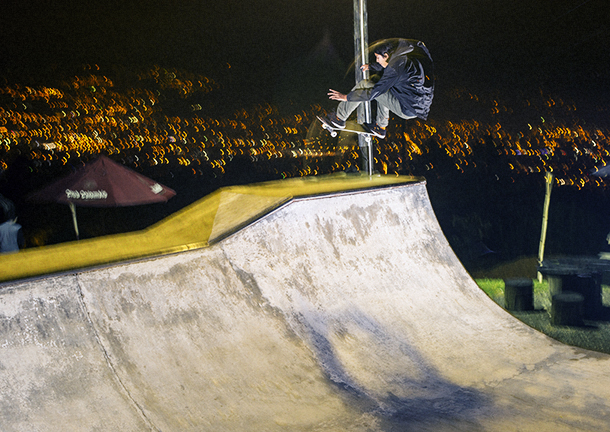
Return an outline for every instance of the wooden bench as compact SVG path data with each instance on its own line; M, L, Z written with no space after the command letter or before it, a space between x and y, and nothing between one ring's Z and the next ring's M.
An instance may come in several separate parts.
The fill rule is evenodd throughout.
M534 309L533 298L533 280L526 278L510 278L504 280L505 288L505 308L510 311L528 311Z
M538 271L547 278L549 285L549 290L551 297L567 292L581 295L583 299L583 318L591 320L595 320L601 317L603 309L601 282L604 272L610 271L610 262L606 260L601 260L595 257L572 257L558 259L546 260L538 267Z

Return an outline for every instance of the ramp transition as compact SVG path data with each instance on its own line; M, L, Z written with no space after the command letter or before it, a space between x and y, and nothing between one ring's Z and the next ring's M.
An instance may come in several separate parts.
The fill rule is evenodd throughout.
M3 284L0 294L0 429L4 431L109 430L134 431L548 431L607 430L610 420L610 356L560 344L513 318L483 293L456 259L437 222L422 181L296 196L272 207L269 212L202 248L108 266Z

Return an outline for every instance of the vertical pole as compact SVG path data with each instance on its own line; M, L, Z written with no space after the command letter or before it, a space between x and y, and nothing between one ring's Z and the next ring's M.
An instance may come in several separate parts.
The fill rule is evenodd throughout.
M554 179L554 175L550 172L546 172L545 177L545 198L543 212L542 226L539 247L538 261L538 265L542 265L544 257L544 251L546 238L546 234L548 222L548 213L550 202L550 198ZM542 275L539 271L537 275L539 282L542 282Z
M72 202L70 202L69 205L71 212L73 220L73 224L76 236L76 239L79 240L79 232L77 219L76 212L75 204Z
M369 78L368 71L362 71L361 66L368 63L368 27L367 20L368 20L366 0L354 0L354 36L355 58L355 72L356 84L362 80ZM371 176L373 171L372 144L371 136L358 135L358 141L364 161L363 167ZM371 102L364 102L358 109L358 124L371 123Z

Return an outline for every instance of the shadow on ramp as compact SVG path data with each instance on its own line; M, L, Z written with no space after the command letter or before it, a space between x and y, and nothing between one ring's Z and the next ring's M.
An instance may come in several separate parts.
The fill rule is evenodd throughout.
M299 317L301 324L307 334L306 338L314 350L315 355L330 381L345 395L347 402L365 412L373 413L388 426L415 426L430 423L437 425L439 421L462 422L475 426L484 412L493 413L493 401L475 388L461 387L444 379L426 360L413 345L404 340L398 340L379 323L357 310L351 310L329 321L327 315L309 316L313 321L309 324L304 316ZM367 375L357 380L350 373L355 363L361 363L355 368L359 370L389 360L395 361L394 374L386 377L379 377L372 368ZM368 341L367 346L358 348L350 347L354 341ZM347 360L339 351L348 352L351 359Z
M428 431L605 430L610 422L610 356L563 345L528 327L507 313L483 293L457 260L438 225L423 182L401 182L364 189L315 187L316 193L291 193L284 182L282 196L292 196L267 212L234 231L231 224L206 224L207 246L93 269L3 284L0 295L0 428L4 431L109 430L218 431ZM230 207L239 209L239 194L233 193ZM215 227L220 227L214 243L207 240ZM216 214L223 203L218 200L208 213Z

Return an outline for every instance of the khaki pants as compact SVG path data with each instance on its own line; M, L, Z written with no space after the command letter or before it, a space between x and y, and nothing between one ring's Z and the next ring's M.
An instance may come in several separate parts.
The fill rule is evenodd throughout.
M377 103L377 110L376 121L377 125L383 128L387 127L389 123L389 115L390 111L404 119L411 119L416 117L415 115L410 116L403 113L398 99L388 91L380 95L375 99ZM339 103L336 111L337 117L342 120L347 120L350 116L358 107L363 102L359 101L343 101ZM361 80L352 90L372 89L375 83L370 80Z

